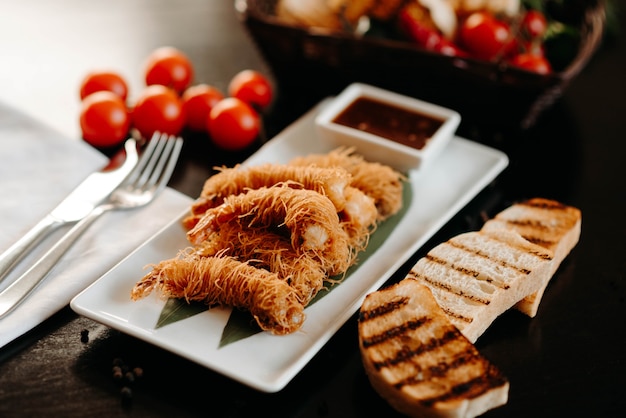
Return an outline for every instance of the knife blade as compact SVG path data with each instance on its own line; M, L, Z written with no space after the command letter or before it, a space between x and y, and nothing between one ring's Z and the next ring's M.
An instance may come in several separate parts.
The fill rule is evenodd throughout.
M114 169L106 167L99 171L91 174L82 182L63 200L21 238L0 255L0 283L4 280L9 273L26 254L44 239L50 233L63 225L76 222L86 216L95 206L106 198L128 175L136 165L138 160L136 141L132 138L125 141L124 148L127 157L120 166Z

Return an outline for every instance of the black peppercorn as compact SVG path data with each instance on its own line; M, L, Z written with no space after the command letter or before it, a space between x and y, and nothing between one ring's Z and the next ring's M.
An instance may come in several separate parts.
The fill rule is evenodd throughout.
M141 378L143 375L143 369L140 367L135 367L134 369L133 367L133 372L136 378Z
M116 380L121 380L123 376L123 374L122 370L120 366L114 366L112 372L113 370L113 378Z
M135 376L133 372L129 371L127 372L126 372L124 376L127 382L129 383L133 383L135 380Z

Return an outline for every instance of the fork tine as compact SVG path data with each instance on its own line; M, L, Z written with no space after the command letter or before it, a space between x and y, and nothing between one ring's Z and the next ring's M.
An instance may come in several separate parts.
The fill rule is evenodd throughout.
M145 187L151 175L155 170L155 166L156 166L163 153L163 151L166 146L168 142L168 136L165 134L159 134L158 137L153 136L151 142L155 142L156 144L152 150L152 155L148 156L150 157L147 161L145 166L141 172L139 179L138 178L135 184L135 187L141 188Z
M167 185L175 168L180 153L183 145L183 139L179 137L175 138L170 136L170 141L174 144L169 157L167 161L167 164L156 186L156 193L160 193Z
M158 140L160 135L158 132L155 132L145 148L142 153L135 167L128 176L124 182L126 185L130 185L136 182L148 164L155 153L160 141Z
M182 144L182 139L171 136L166 139L166 144L164 149L161 154L161 156L148 181L145 187L151 187L156 186L156 190L159 191L162 189L162 185L168 182L178 158Z
M155 132L152 137L136 166L124 183L127 188L147 190L154 188L155 194L160 193L167 184L172 174L179 156L183 143L182 138L159 133Z
M145 182L146 180L145 187L148 188L154 186L162 172L171 150L174 144L171 138L166 138L164 135L163 144L160 151L159 158L155 162L150 172L146 171L144 174Z

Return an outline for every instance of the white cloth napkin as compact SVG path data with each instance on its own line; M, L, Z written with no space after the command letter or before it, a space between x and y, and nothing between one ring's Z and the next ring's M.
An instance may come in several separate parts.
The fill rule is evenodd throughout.
M0 104L0 253L12 245L51 210L89 174L104 167L108 161L106 157L82 141L66 138L22 114ZM27 332L67 305L71 299L109 270L168 223L182 214L188 209L192 199L167 187L160 196L147 207L129 211L118 211L106 213L91 226L28 299L0 321L0 347ZM69 226L54 232L0 284L0 290L5 288L22 273L64 233L68 230Z

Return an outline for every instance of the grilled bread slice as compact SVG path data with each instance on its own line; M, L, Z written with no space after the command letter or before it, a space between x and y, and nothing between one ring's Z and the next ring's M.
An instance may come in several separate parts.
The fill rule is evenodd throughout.
M541 198L534 198L526 201L514 204L507 208L485 223L482 229L484 231L492 231L502 229L509 229L517 232L527 240L548 249L554 253L554 259L552 265L552 270L538 291L524 298L515 305L516 309L531 317L536 316L543 294L549 282L565 257L569 254L580 238L582 217L580 210L553 200Z
M364 368L373 387L395 410L412 417L474 417L508 402L509 381L499 370L480 354L473 344L461 334L438 305L428 288L411 279L405 279L396 284L367 295L359 312L358 330L360 350Z
M489 231L473 231L458 235L432 249L413 266L407 276L429 287L438 303L454 325L472 342L476 341L498 316L513 306L522 299L538 290L552 271L553 253L544 247L529 242L516 232L503 229Z

